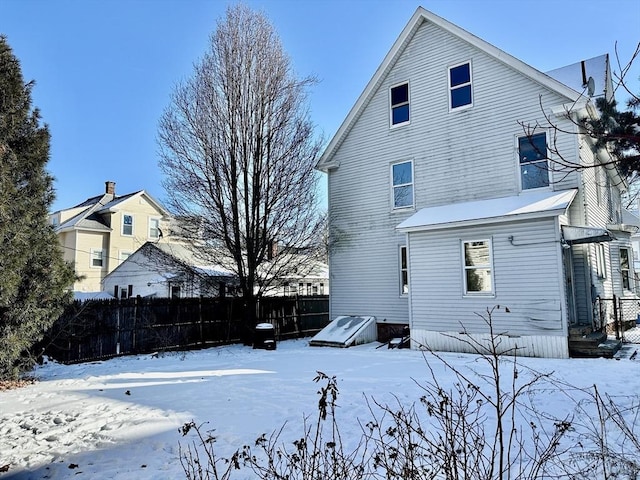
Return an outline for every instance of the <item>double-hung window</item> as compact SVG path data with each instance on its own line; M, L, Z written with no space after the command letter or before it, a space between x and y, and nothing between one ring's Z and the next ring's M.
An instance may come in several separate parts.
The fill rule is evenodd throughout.
M90 254L90 263L91 267L101 268L104 264L103 257L103 250L99 249L91 249Z
M396 209L412 207L414 203L413 172L412 160L391 165L393 208Z
M451 110L472 106L472 85L471 64L468 62L463 64L457 65L449 68L449 79L450 107Z
M519 137L518 141L519 167L520 169L522 190L532 189L549 186L549 175L546 133L540 133Z
M410 119L409 92L409 83L404 83L390 88L391 125L393 126L408 123Z
M122 235L127 236L132 236L133 234L133 215L129 214L123 214L122 229Z
M463 241L464 270L463 274L464 280L464 291L465 295L489 294L493 293L491 241L487 240L469 241Z
M150 218L149 221L149 238L154 239L159 239L160 237L160 220L157 218Z

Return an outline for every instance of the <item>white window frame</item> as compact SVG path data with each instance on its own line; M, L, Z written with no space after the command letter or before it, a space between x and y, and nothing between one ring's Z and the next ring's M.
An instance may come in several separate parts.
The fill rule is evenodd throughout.
M150 217L148 223L148 238L154 240L158 240L160 237L160 231L161 219L158 217ZM153 222L157 222L157 224L156 229L158 233L156 237L152 235Z
M409 293L410 288L409 279L409 266L408 249L406 245L401 245L398 250L399 284L399 292L401 297L407 297ZM406 283L405 283L403 274L406 274ZM403 253L404 257L405 264L403 267Z
M633 278L632 273L633 257L629 247L619 247L619 268L621 279L621 285L623 290L629 291L633 291ZM622 258L622 252L626 250L627 260L627 267L623 269ZM625 288L625 277L627 285Z
M529 191L533 191L545 189L550 189L552 182L550 165L551 161L548 140L548 135L546 131L534 133L533 131L530 135L517 135L515 140L516 146L516 159L519 183L520 185L520 191L524 192ZM522 165L520 155L520 139L524 139L538 135L544 135L545 137L546 156L545 160L547 165L547 184L539 187L525 188L523 184ZM541 163L543 160L537 160L532 162L526 162L529 163Z
M603 243L595 243L596 253L596 273L599 279L604 279L607 277L606 272L606 262L605 247Z
M96 249L92 248L91 250L90 248L90 267L92 268L96 268L101 269L104 267L105 263L104 250L102 249ZM95 266L94 261L95 260L99 260L100 264Z
M448 102L449 112L454 112L467 109L473 107L474 103L473 78L473 66L471 60L467 60L448 67L447 72L448 96ZM469 104L461 105L457 107L452 107L452 100L453 102L452 94L453 90L456 90L468 86L469 86L471 91L471 101ZM451 70L461 66L469 64L469 81L465 83L452 86L451 83Z
M391 200L392 210L402 210L413 209L415 205L415 180L414 164L413 160L402 160L390 164L389 171L390 176L391 196ZM395 185L394 182L393 170L394 166L404 164L406 163L410 163L411 169L411 182L402 184ZM395 189L397 188L406 187L411 185L411 201L409 205L396 206L395 201Z
M495 274L493 256L493 244L491 238L478 238L476 239L461 240L461 255L463 296L468 297L491 297L495 296ZM479 243L482 242L487 242L489 252L489 263L480 265L468 266L467 267L465 255L465 245L472 243ZM489 291L469 291L467 284L467 270L489 270L490 278L491 282Z
M135 221L134 216L133 214L129 213L124 213L123 211L122 216L121 235L123 236L130 237L134 236ZM125 217L128 217L126 216L131 217L131 233L125 233Z
M411 120L411 90L410 85L408 81L404 81L393 85L389 89L389 120L390 128L395 128L406 125L410 124ZM407 85L407 101L405 102L394 105L392 102L392 90L403 85ZM409 109L409 113L408 120L402 122L396 123L393 122L393 116L394 108L398 108L404 106L407 105Z

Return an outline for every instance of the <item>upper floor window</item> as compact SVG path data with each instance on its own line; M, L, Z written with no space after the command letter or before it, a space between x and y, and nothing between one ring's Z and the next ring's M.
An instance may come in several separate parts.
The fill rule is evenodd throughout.
M407 254L407 246L401 246L400 249L400 295L407 295L409 292L408 261Z
M96 267L100 268L104 266L103 257L103 250L97 249L91 249L90 254L90 263L91 267Z
M159 239L161 235L160 228L160 220L156 218L151 218L149 221L149 238L155 239Z
M391 125L397 125L409 122L410 118L409 95L409 87L408 83L403 83L403 84L392 87L390 92L391 112Z
M523 190L549 186L549 174L546 135L547 134L542 133L518 137L519 166L521 177L521 185Z
M598 277L602 279L606 278L606 262L605 247L603 243L595 243L596 253L596 272Z
M123 214L122 231L122 235L130 236L133 235L133 215L127 214Z
M449 68L450 107L452 110L472 105L472 89L471 66L469 62Z
M464 291L465 295L481 294L489 294L493 293L491 240L482 240L480 241L467 241L463 242L464 267Z
M414 202L413 175L412 161L405 161L407 162L396 163L391 166L393 205L394 209L412 207Z

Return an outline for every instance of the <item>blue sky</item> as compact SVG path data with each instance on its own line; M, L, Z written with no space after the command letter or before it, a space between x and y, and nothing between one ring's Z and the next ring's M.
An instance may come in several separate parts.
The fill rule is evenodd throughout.
M25 80L36 80L33 99L53 135L49 171L54 175L57 198L52 210L69 207L104 191L105 180L115 181L119 195L145 189L161 202L165 195L158 165L157 124L176 82L190 75L195 61L205 52L210 34L230 2L219 0L0 0L0 33L4 33L21 63ZM299 76L316 75L320 82L309 92L311 115L319 133L330 139L419 4L544 72L605 53L614 54L616 41L621 59L628 60L640 38L640 2L634 0L422 0L259 0L245 0L249 7L264 11L275 26ZM640 91L640 59L633 68L630 79L634 91Z

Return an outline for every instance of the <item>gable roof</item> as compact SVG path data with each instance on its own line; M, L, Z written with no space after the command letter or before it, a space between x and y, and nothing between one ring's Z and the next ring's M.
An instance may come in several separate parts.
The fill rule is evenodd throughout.
M477 225L481 223L495 223L550 216L556 216L564 214L575 197L577 189L551 192L547 191L525 192L515 196L468 202L423 208L396 227L400 231L407 232L429 230Z
M165 273L169 274L173 271L190 271L198 275L205 277L226 277L233 276L233 273L219 265L209 264L204 264L199 260L191 247L177 242L146 242L143 246L138 249L106 276L110 277L125 265L133 263L143 266L150 265L149 261L141 262L138 257L143 256L149 259L153 257L159 258L155 267L162 267L166 269Z
M92 197L68 210L87 206L87 208L59 225L55 231L60 232L75 229L91 230L108 232L112 230L105 222L102 216L103 214L116 211L116 207L121 205L128 200L145 196L150 203L164 216L169 216L169 212L156 200L144 190L143 190L119 196L116 196L110 193L106 193L96 197Z
M338 166L333 159L335 153L389 72L393 67L412 39L419 27L425 22L429 22L470 44L501 63L505 64L543 86L565 97L570 101L575 101L582 97L580 93L512 56L474 35L448 21L419 6L389 51L330 142L316 165L316 170L327 171Z

